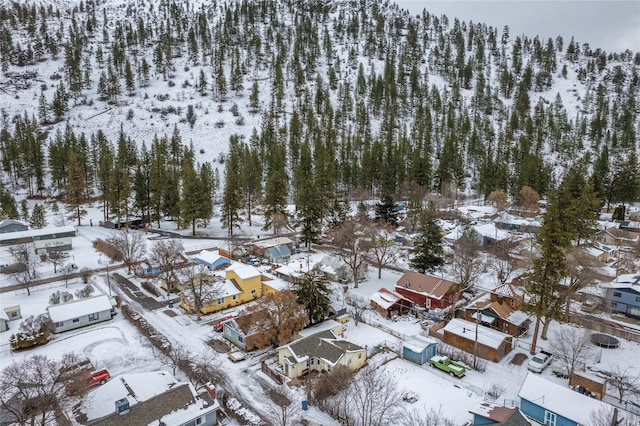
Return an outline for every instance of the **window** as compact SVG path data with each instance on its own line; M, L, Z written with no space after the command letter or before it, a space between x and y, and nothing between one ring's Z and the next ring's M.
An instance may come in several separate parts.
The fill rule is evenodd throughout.
M252 295L255 295L256 293L256 289L252 289L251 292Z
M62 327L64 326L64 322L56 322L55 325L55 327Z
M236 300L237 299L237 295L233 295L232 298L232 300Z
M627 306L626 313L629 316L637 318L640 318L640 308L638 307L631 306Z
M79 322L79 318L76 318L71 321L74 323L78 323Z
M549 411L545 411L544 420L544 424L550 426L556 426L556 419L557 415L554 413Z
M198 425L202 424L203 422L203 418L201 417L197 417L199 418L195 419L195 424Z
M636 302L640 302L640 296L637 296L636 298Z
M243 336L239 335L238 336L238 340L240 343L244 343L244 339Z
M218 298L217 301L218 304L224 304L224 298Z
M88 317L89 321L95 321L99 319L99 313L92 313L94 314L89 314Z
M618 297L618 298L622 296L621 293L622 292L613 292L613 297Z

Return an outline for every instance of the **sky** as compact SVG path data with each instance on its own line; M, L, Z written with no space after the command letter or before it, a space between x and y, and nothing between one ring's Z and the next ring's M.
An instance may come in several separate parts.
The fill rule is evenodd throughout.
M550 37L555 40L558 35L562 36L566 46L572 37L581 45L588 42L592 50L600 48L608 52L622 52L628 49L634 52L640 52L640 0L618 0L606 1L564 0L560 1L540 0L533 1L515 0L449 0L445 1L415 0L394 0L401 8L409 10L413 15L420 14L424 9L438 16L445 14L452 21L455 16L462 21L478 23L483 22L499 29L500 35L505 25L509 26L512 40L517 35L525 34L532 38L539 34L541 40L546 40Z

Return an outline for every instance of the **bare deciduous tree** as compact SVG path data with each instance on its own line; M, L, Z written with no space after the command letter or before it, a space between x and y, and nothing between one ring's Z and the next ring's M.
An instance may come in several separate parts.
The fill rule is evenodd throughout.
M356 374L355 379L349 389L351 410L354 424L365 426L380 426L393 424L402 404L402 394L398 389L396 379L387 371L381 370L371 366L367 366L362 369Z
M362 319L363 314L370 306L368 302L362 296L352 293L348 293L345 297L346 304L350 307L351 315L353 319L356 327Z
M381 279L381 270L385 267L394 259L397 254L397 248L395 244L394 232L394 228L387 223L381 222L376 225L367 227L368 231L368 237L371 242L371 253L374 263L378 270L378 279Z
M463 292L472 286L475 280L484 268L484 264L479 255L482 246L478 240L478 235L476 231L472 229L466 229L454 244L451 259L452 272L458 287L452 303L450 312L451 318L455 318L456 305Z
M146 243L144 234L137 232L126 230L111 235L106 241L118 250L119 254L123 260L124 265L130 270L136 264L144 257L146 250Z
M61 266L64 261L65 253L66 252L59 251L53 250L55 251L50 251L47 256L47 260L54 266L54 273L57 273L57 269L60 264Z
M66 291L62 291L58 290L51 295L49 299L49 304L51 305L55 305L61 303L65 303L69 301L73 300L73 295L70 293Z
M437 410L431 407L428 411L425 407L423 410L419 410L415 409L411 410L403 410L400 414L398 424L404 426L456 426L455 422L444 415L441 408Z
M83 287L75 292L76 297L79 299L84 299L90 297L91 295L95 290L92 286L88 284Z
M536 215L539 211L539 207L538 203L540 199L539 193L531 187L526 185L521 188L519 192L519 198L520 205L531 215Z
M366 233L368 220L361 221L347 220L330 234L332 241L337 250L338 255L350 269L353 275L354 287L358 289L359 279L359 272L366 267L366 262L372 247L372 241Z
M609 406L601 406L599 409L590 411L590 426L636 426L640 424L640 417L628 411L622 412L617 408Z
M501 189L498 189L491 192L486 200L495 207L499 211L505 210L508 206L508 196L505 191Z
M633 367L629 366L623 369L618 364L614 365L609 373L607 380L607 384L617 390L618 396L618 400L621 404L625 396L630 395L636 395L640 394L640 374L637 373Z
M14 257L20 266L20 270L13 275L17 283L27 290L27 294L30 295L30 289L33 283L39 276L37 265L38 260L33 242L15 245L10 247L9 251Z
M570 376L578 368L583 366L591 350L590 341L590 337L591 333L585 329L570 327L563 327L558 330L553 332L550 345L557 359L566 370Z
M182 241L178 239L170 239L168 240L163 240L157 243L151 248L150 253L152 259L157 262L160 268L160 276L166 284L168 293L170 293L178 280L176 269L176 265L182 261L182 254L184 251L184 247Z
M210 382L223 382L223 377L220 373L220 361L216 352L207 348L201 352L191 357L190 366L190 372L189 376L192 384L197 392Z
M310 394L310 399L322 409L344 424L348 420L349 410L349 387L354 379L355 372L343 365L337 365L335 368L319 376L313 385Z
M293 402L296 399L294 393L285 385L281 385L269 390L268 394L273 404L267 405L266 409L265 416L270 423L275 426L290 426L298 423L299 409L298 404Z
M579 291L596 283L597 275L594 268L605 265L595 259L579 247L571 246L566 252L566 268L568 275L565 288L565 322L569 319L571 301Z
M175 377L177 370L185 370L191 362L192 356L190 351L184 347L179 345L171 345L170 349L163 353L163 362L172 368L172 373Z
M502 285L508 282L517 268L516 261L513 256L513 252L518 247L518 242L510 239L504 239L506 240L497 241L488 247L488 252L491 257L489 264L490 268L495 272L495 278L498 285Z
M183 292L183 297L188 300L192 308L192 312L196 314L198 322L201 319L202 309L204 305L220 297L224 282L217 279L211 274L209 269L204 265L192 265L180 270L180 273L185 290Z
M56 424L56 412L71 410L72 399L63 391L66 383L62 367L78 363L78 355L71 353L65 355L58 361L54 361L43 355L37 355L18 361L9 362L0 375L0 407L8 412L14 417L17 424L24 425L43 425Z

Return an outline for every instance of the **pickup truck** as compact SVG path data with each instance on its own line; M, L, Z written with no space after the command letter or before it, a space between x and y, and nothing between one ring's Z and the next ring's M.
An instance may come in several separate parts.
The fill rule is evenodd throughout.
M228 315L218 320L213 326L214 330L217 332L222 332L224 327L224 324L223 324L225 321L233 319L235 317L232 315Z
M535 354L528 364L528 369L532 371L537 373L541 373L550 363L553 357L552 353L542 350Z
M91 373L85 373L78 376L72 381L65 386L65 391L70 394L72 394L100 384L101 385L107 382L111 377L108 370L104 369Z
M451 360L445 356L436 355L429 359L429 364L433 367L437 368L445 372L449 373L452 377L454 376L459 378L463 377L466 373L466 368L462 365Z

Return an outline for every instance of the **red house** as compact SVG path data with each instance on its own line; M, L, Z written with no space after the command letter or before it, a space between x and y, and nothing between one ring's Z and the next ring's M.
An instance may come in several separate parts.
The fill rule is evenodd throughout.
M443 309L449 307L453 302L459 286L454 282L435 276L423 274L413 271L406 271L396 284L395 291L420 306L430 309Z

